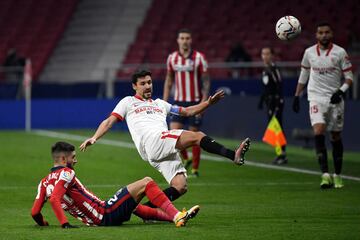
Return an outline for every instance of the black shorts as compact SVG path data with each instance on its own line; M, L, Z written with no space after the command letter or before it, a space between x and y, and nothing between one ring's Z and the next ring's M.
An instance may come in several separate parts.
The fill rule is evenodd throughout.
M116 192L114 196L106 201L105 210L105 212L102 221L100 225L103 226L116 226L120 225L124 222L130 220L131 216L131 215L138 204L133 198L128 191L126 187L123 187Z
M199 128L201 126L202 122L202 115L198 115L190 117L186 117L175 115L171 115L170 120L171 122L175 122L182 123L182 124ZM194 105L199 104L199 102L183 102L175 101L173 105L175 105L183 107L188 107Z

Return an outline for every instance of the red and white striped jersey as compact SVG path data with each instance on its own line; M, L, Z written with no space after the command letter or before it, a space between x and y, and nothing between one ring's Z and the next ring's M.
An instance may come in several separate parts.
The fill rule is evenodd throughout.
M200 101L202 96L201 87L202 86L200 81L203 73L208 71L208 64L204 54L194 50L192 50L188 58L184 58L177 50L169 55L167 61L167 71L175 75L175 92L174 101L195 102Z
M87 190L75 176L75 171L69 168L60 166L52 168L50 174L41 180L38 186L38 192L32 208L32 214L33 216L40 213L45 202L49 199L53 210L61 225L68 222L63 210L67 211L73 216L88 225L99 225L103 217L105 210L105 202L98 198L91 192Z

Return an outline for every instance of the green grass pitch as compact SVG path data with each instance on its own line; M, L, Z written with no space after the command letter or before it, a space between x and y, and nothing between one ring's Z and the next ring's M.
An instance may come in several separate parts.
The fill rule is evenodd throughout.
M1 161L0 182L0 239L163 239L320 239L360 239L360 180L344 180L345 187L341 189L319 190L320 176L283 170L260 167L250 164L239 167L227 161L211 161L204 159L200 166L201 177L197 179L189 179L188 193L174 203L180 209L197 204L201 205L201 210L196 218L190 221L186 227L177 229L171 223L161 223L145 224L135 216L128 222L118 227L87 227L77 220L68 215L70 223L81 227L77 229L61 229L48 203L43 210L43 214L50 223L50 227L36 227L30 215L30 210L36 194L37 184L48 172L52 165L50 154L50 147L56 140L65 140L79 146L79 140L41 136L37 134L18 131L0 131L0 157ZM163 187L167 186L165 180L151 166L141 160L135 148L126 148L103 144L99 142L85 153L77 152L78 163L75 169L78 177L90 190L103 199L110 197L122 186L146 176L151 176ZM288 167L318 171L313 151L289 146L288 151L289 162ZM270 163L274 155L273 148L254 141L247 158L252 163ZM360 153L346 151L343 174L360 178ZM104 137L104 139L132 142L127 133L113 131ZM65 131L73 135L90 136L94 131ZM219 141L230 147L235 148L238 142L221 139ZM331 152L329 152L330 166L332 166Z

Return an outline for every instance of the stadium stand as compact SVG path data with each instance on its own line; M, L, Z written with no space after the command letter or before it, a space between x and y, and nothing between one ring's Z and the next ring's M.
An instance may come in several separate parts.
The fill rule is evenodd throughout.
M68 82L103 81L105 72L111 69L113 72L108 73L108 77L114 78L116 74L116 69L118 68L123 56L127 50L129 44L133 41L136 34L136 30L142 22L147 9L151 2L150 0L125 1L113 0L100 1L96 0L85 0L80 1L71 21L60 42L40 79L41 81L52 82Z
M306 2L302 1L282 1L278 0L272 1L250 0L246 1L226 0L200 0L196 1L184 0L154 0L141 27L138 29L136 38L127 51L123 64L146 63L164 63L168 54L177 49L175 38L177 30L184 27L189 28L193 31L194 48L204 52L210 62L223 62L229 54L231 47L240 42L248 52L253 60L260 60L259 48L266 45L272 45L280 61L299 61L305 48L314 43L314 24L320 21L328 21L333 25L335 32L335 42L344 47L349 46L349 38L355 37L360 40L359 32L360 20L356 13L360 10L358 2L354 0L345 0L340 3L336 0ZM274 33L274 27L279 16L294 15L300 20L304 32L296 40L296 48L293 43L279 41ZM222 69L212 69L212 76L220 77L227 77L228 72ZM164 70L154 70L154 76L164 78ZM129 71L120 70L117 74L119 78L125 77ZM347 13L345 17L338 13Z
M65 0L61 1L53 0L0 0L0 63L4 62L7 50L11 48L15 48L18 54L24 58L29 58L32 60L34 80L39 75L47 61L67 25L68 21L72 14L78 0Z

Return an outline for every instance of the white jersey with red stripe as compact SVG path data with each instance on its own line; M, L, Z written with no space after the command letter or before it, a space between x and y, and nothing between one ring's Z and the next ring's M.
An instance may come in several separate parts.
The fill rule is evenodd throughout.
M188 57L184 58L177 50L169 55L167 61L167 69L170 73L175 75L175 94L174 99L175 101L190 102L197 102L201 100L202 96L201 88L201 84L200 80L203 73L208 71L208 64L204 54L198 51L192 50Z
M61 224L68 222L62 210L62 209L68 212L73 216L88 225L99 225L103 217L105 210L105 202L98 198L91 192L86 189L76 177L74 170L64 167L54 167L48 175L40 181L38 188L38 192L34 203L33 210L35 212L40 212L43 205L49 198L56 216Z
M318 44L313 45L305 50L301 64L304 69L310 70L310 75L308 85L307 87L308 91L308 101L316 101L322 103L329 103L331 98L332 94L338 90L341 84L343 74L347 72L352 70L352 66L348 56L345 50L341 47L335 44L331 43L328 49L324 50L320 48ZM307 82L300 82L304 84Z
M154 136L159 136L159 141L161 138L159 134L169 131L168 130L166 119L172 108L171 104L161 99L151 100L153 99L145 100L136 95L134 96L128 96L122 99L113 110L112 115L117 117L120 120L126 120L131 136L139 153L143 160L150 160L146 149L150 146L153 146L154 142Z

